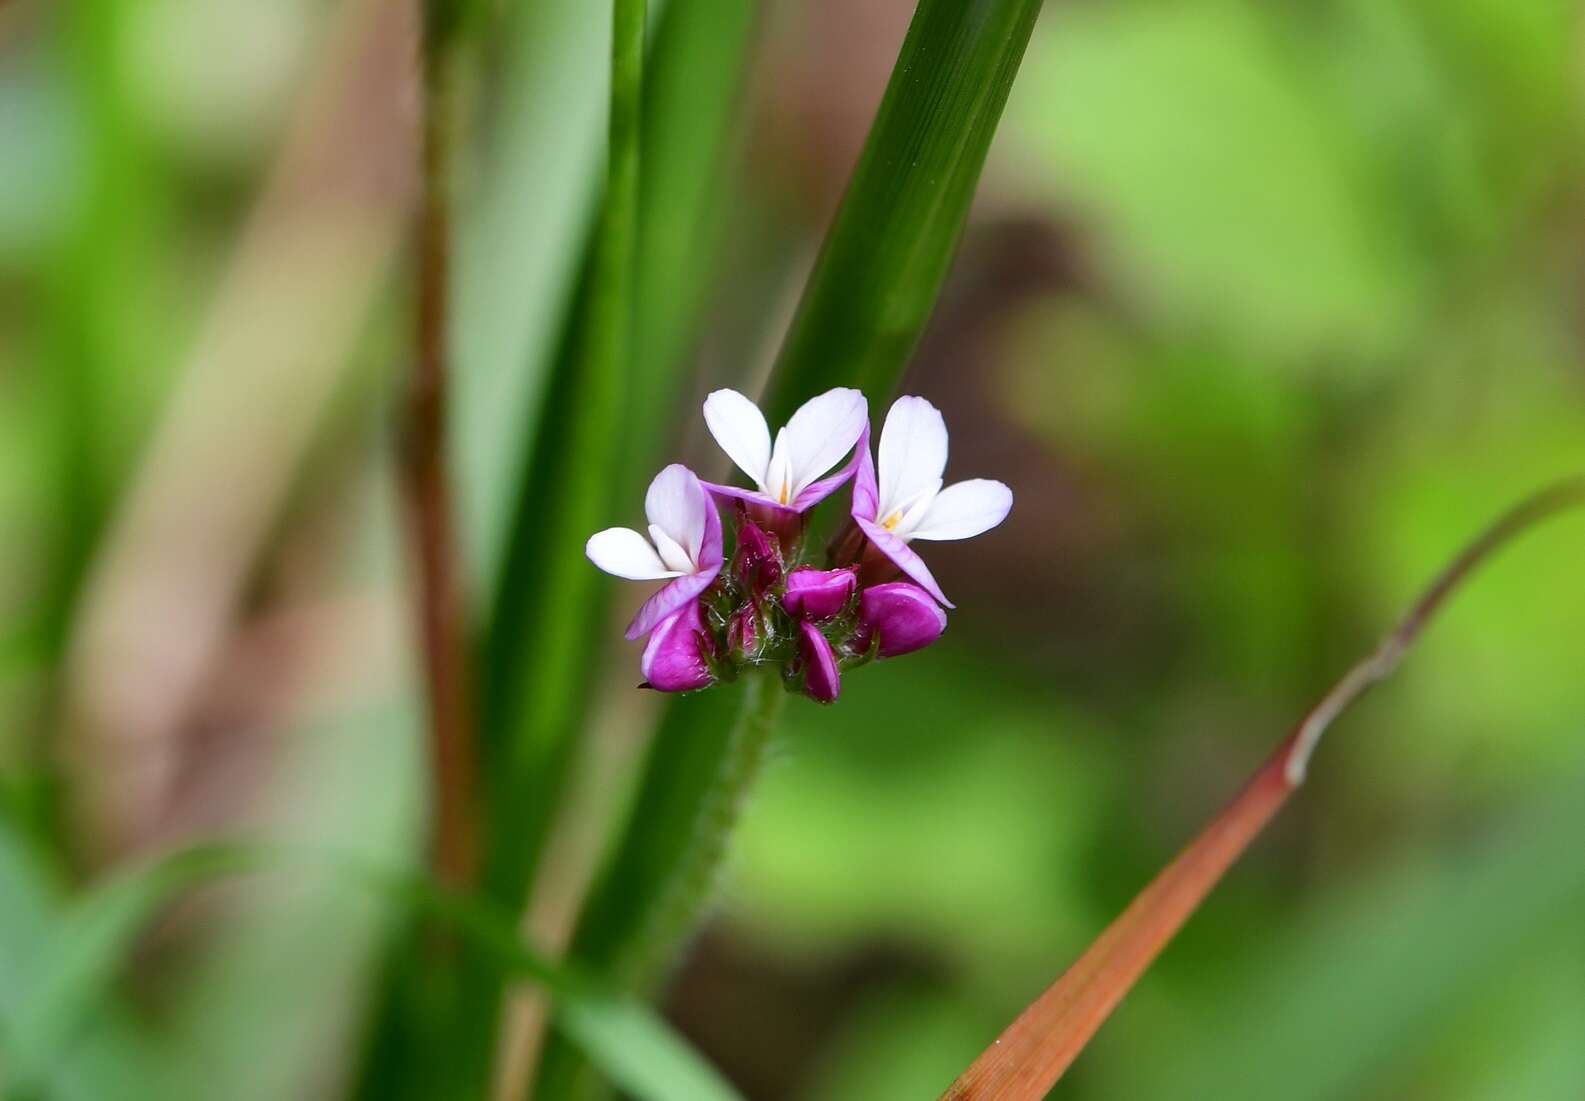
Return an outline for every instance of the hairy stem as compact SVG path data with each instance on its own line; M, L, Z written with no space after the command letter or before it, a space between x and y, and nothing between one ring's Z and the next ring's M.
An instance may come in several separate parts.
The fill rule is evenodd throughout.
M679 855L670 880L654 903L650 917L640 931L618 971L646 983L674 956L680 942L692 932L711 896L732 835L765 762L768 748L787 693L773 673L752 673L746 678L743 700L716 771L699 804L697 822L688 843Z
M1037 1101L1045 1096L1131 988L1238 857L1302 783L1312 754L1329 725L1373 685L1389 675L1447 601L1493 554L1542 521L1570 509L1585 506L1585 476L1556 483L1520 503L1474 540L1434 579L1372 654L1353 666L1302 719L1226 808L1145 888L1083 955L1008 1027L944 1094L941 1101Z
M456 122L457 44L425 42L422 54L422 196L418 226L416 359L410 400L406 482L418 568L418 618L429 709L429 746L435 789L433 864L441 881L459 886L470 882L475 865L473 719L465 614L459 575L453 499L447 459L449 313L451 245L450 188Z

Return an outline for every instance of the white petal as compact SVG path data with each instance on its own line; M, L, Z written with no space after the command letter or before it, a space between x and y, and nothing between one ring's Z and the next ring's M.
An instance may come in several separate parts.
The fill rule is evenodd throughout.
M796 492L788 450L788 434L785 427L777 432L774 444L761 487L762 491L783 504L790 504Z
M941 412L932 404L921 397L904 396L896 401L889 412L880 437L877 464L880 509L876 521L883 523L894 512L914 502L933 485L939 486L947 462L948 436Z
M867 403L860 390L836 387L806 402L795 412L778 439L779 446L784 449L792 484L789 500L836 465L854 446L867 420ZM766 487L774 496L779 490L780 486L770 485Z
M895 511L899 517L898 521L889 529L905 540L911 538L916 529L920 527L942 487L942 479L935 479L928 485L922 488L912 499L899 502ZM885 519L892 518L890 512Z
M973 479L949 485L937 495L912 534L912 538L930 540L957 540L975 536L1000 524L1008 514L1012 505L1012 494L1010 488L997 480Z
M703 405L704 416L711 435L738 467L763 489L771 451L771 435L763 414L751 400L735 390L721 389L709 394Z
M662 529L658 525L650 524L649 535L659 553L660 558L667 568L681 574L689 574L695 572L695 563L686 550Z
M660 471L650 485L645 498L645 510L649 522L663 531L685 551L690 561L697 561L705 529L705 510L710 507L707 494L692 471L682 464L673 464Z
M586 555L599 569L616 576L632 580L653 580L679 576L678 571L668 569L654 548L639 532L626 528L609 528L595 534L586 542Z

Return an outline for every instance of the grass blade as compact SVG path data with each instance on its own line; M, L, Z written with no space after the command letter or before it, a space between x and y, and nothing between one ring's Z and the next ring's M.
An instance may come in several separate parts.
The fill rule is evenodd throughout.
M635 355L629 390L631 407L651 414L633 418L621 491L629 498L641 494L657 465L658 451L671 436L673 425L663 413L674 409L686 366L682 361L693 338L726 221L712 211L724 194L722 166L731 147L758 6L755 0L670 0L657 20L646 76L635 329Z
M8 1097L30 1084L64 1101L95 1101L107 1097L122 1097L132 1101L162 1097L160 1068L150 1049L129 1026L118 1005L97 1001L77 1023L71 1059L52 1059L47 1043L63 1033L53 1026L40 1030L34 1022L39 1008L34 995L50 971L40 965L53 951L68 909L51 874L21 838L12 821L0 820L0 1054ZM63 1021L58 1007L47 1015L53 1023Z
M587 691L589 657L602 624L603 582L583 556L583 543L612 513L611 487L617 476L626 422L623 390L631 353L636 244L641 92L646 20L645 0L616 0L613 26L610 143L606 195L571 347L558 375L520 513L507 578L494 618L486 676L490 678L486 735L495 785L491 835L498 844L489 857L488 882L495 895L515 906L521 901L548 822Z
M273 869L311 867L334 874L341 882L375 892L430 915L480 949L506 975L531 981L550 991L565 1031L623 1088L644 1101L736 1101L733 1089L653 1012L631 998L609 992L580 975L558 967L522 944L510 913L424 879L371 866L364 862L277 846L215 844L181 850L130 871L82 897L52 929L36 964L23 972L28 982L9 984L14 1002L28 1006L6 1031L8 1084L17 1086L61 1062L78 1025L101 1007L112 975L157 911L199 884L239 874Z
M1585 506L1585 477L1552 485L1517 506L1473 541L1431 584L1375 652L1349 670L1296 727L1233 800L1149 885L1065 973L1028 1007L943 1095L942 1101L1038 1101L1053 1087L1129 990L1225 873L1304 779L1311 755L1330 724L1373 685L1389 675L1446 601L1492 554L1538 523L1564 511Z
M889 397L934 306L966 218L984 161L1041 5L1040 0L920 0L870 134L808 284L771 379L765 410L771 423L781 423L806 398L835 386L857 386L876 404Z
M772 422L785 420L802 400L834 385L857 385L876 403L890 395L933 307L966 217L994 130L1039 10L1039 0L921 0L854 176L826 240L771 380L766 409ZM725 847L731 819L705 829L716 808L737 805L754 773L737 767L745 727L764 726L755 739L768 738L773 717L759 721L755 692L779 693L775 686L752 685L736 725L722 689L707 697L672 702L656 736L632 817L574 939L574 956L641 988L653 982L661 964L697 919ZM574 1095L581 1085L577 1066L553 1048L541 1081L547 1095Z

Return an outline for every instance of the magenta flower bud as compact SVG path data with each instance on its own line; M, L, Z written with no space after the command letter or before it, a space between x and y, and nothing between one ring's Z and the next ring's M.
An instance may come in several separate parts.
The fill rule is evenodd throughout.
M800 651L805 678L805 693L822 704L834 702L840 694L840 676L836 657L828 641L813 623L805 621L801 624Z
M651 634L641 658L641 671L648 687L664 692L684 692L709 687L715 678L704 658L704 648L707 643L701 603L695 599L662 621Z
M789 615L797 619L816 621L829 619L839 614L849 602L856 588L856 576L852 570L844 569L824 571L806 567L795 570L788 575L786 590L782 603Z
M947 615L923 588L907 582L898 581L868 587L861 593L859 607L859 629L853 641L859 650L866 650L875 636L879 637L879 657L894 657L920 649L934 642L945 630Z
M727 647L736 658L742 658L754 652L759 642L760 626L757 610L752 605L741 609L732 616L727 625Z
M733 568L739 578L756 594L761 594L781 580L782 573L781 560L773 540L763 529L745 516L739 525Z

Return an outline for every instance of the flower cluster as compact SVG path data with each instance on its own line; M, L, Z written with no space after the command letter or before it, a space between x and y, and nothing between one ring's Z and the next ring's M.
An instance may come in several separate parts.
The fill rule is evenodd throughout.
M841 671L926 647L943 632L950 603L911 541L966 539L997 526L1011 510L1012 492L999 481L976 479L943 486L949 439L941 412L921 397L902 397L890 408L872 459L867 403L858 390L838 388L806 402L773 438L762 412L740 392L718 389L702 407L710 434L753 484L749 489L706 482L680 463L666 467L653 479L645 499L648 535L626 528L607 528L588 539L586 554L601 570L629 580L667 582L643 604L627 629L628 640L648 637L640 664L647 687L665 691L698 690L750 668L778 668L789 688L826 704L839 696ZM809 510L851 481L851 521L827 551L822 569L806 563ZM734 533L728 560L721 509L726 508Z

